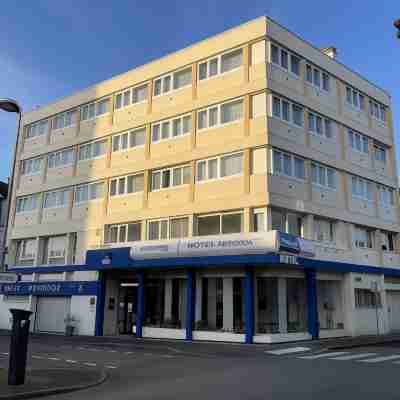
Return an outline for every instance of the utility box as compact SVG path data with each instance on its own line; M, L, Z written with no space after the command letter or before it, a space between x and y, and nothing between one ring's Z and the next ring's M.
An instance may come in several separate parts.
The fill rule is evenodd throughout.
M8 383L10 385L19 385L24 384L25 380L26 364L30 322L31 311L16 309L10 309L13 318L12 325L12 331L10 345L9 360Z

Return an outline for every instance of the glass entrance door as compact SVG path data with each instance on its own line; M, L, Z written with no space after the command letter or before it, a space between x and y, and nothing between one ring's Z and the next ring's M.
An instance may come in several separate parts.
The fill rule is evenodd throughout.
M127 286L129 287L120 286L119 298L118 319L118 324L119 334L134 334L134 328L136 324L137 302L137 286Z

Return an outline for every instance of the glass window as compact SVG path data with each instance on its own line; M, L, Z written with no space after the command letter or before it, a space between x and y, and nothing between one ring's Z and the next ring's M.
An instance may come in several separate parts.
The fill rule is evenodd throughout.
M293 104L292 105L293 119L293 123L299 126L303 126L303 108L297 105Z
M279 59L279 48L273 44L271 44L271 58L272 62L278 65L280 64Z
M273 108L272 113L273 111L273 116L278 117L276 118L281 118L281 102L279 98L275 97L273 97Z
M272 209L271 212L271 225L272 230L277 230L283 232L285 232L284 221L283 215L280 211Z
M225 54L224 53L221 57L221 73L227 72L236 68L240 67L242 64L242 49L239 49L232 52Z
M300 61L299 57L296 56L292 54L291 57L291 72L296 75L299 76L300 74Z
M188 233L189 227L188 229L189 222L187 217L183 217L185 218L175 218L170 220L170 237L171 239L178 238L183 238L188 237Z
M198 75L199 73L199 80L203 80L207 78L207 62L203 62L205 63L200 63L199 66Z
M283 172L285 175L292 176L292 160L291 156L285 153L283 155Z
M147 96L147 84L146 84L132 89L132 103L136 103L141 102L146 100Z
M238 100L233 102L227 103L221 105L221 123L225 123L232 122L238 120L242 118L243 110L243 102L242 100Z
M305 163L303 159L296 157L294 157L294 161L295 177L305 180Z
M332 221L325 219L315 217L314 220L314 239L321 242L327 242L334 243L335 241L335 223Z
M212 215L210 216L202 216L197 218L197 222L198 234L200 236L208 235L219 234L221 233L220 222L220 215Z
M234 233L238 233L242 232L242 219L243 215L240 213L236 213L238 214L222 214L222 233L225 234Z
M288 54L285 50L281 49L281 64L282 68L287 69L288 69Z
M290 105L287 101L283 100L282 101L282 119L288 122L290 122Z
M309 65L307 65L306 68L306 79L309 83L313 83L312 67Z
M154 96L157 96L161 94L161 91L162 83L161 79L157 79L154 83Z
M174 73L173 78L173 89L177 89L190 85L192 80L192 71L191 67L188 68Z
M242 172L243 164L243 157L242 153L238 153L231 155L225 156L221 158L221 168L220 166L221 173L221 177L229 176L239 174Z
M323 80L322 82L323 84L323 88L325 91L329 91L330 89L330 77L327 73L323 73L322 78L323 76Z
M266 213L264 212L260 212L256 211L258 212L254 212L253 217L253 223L254 231L257 232L265 232L266 230Z

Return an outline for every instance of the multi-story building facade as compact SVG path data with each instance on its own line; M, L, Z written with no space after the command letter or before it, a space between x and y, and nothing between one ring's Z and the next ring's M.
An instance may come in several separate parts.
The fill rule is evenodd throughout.
M1 286L0 322L6 326L9 306L25 307L35 311L34 330L63 331L66 320L74 322L77 334L110 335L133 333L138 336L209 340L270 342L371 333L400 329L399 209L397 195L397 171L390 99L387 93L337 61L334 48L319 50L268 18L262 17L24 115L23 139L17 153L18 161L9 236L9 265L22 276L19 284Z

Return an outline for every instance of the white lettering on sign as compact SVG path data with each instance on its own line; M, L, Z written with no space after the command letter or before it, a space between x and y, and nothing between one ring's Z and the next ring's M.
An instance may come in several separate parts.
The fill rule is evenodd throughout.
M281 254L280 257L280 263L285 264L298 264L297 257L298 256L288 255Z
M0 283L16 283L18 280L18 275L15 273L0 273Z

